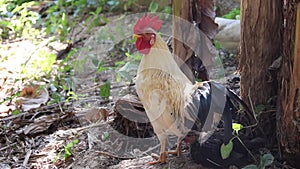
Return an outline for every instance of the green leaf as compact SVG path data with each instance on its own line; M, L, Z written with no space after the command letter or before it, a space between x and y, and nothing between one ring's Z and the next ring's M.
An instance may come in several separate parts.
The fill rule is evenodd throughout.
M111 6L115 6L119 4L119 2L114 0L108 0L107 3L107 4Z
M99 73L105 70L109 70L108 69L107 67L99 66L97 70L97 73Z
M203 80L199 78L196 77L195 80L198 82L202 82Z
M67 151L66 151L63 157L64 161L65 160L69 157L71 156L71 154L69 150Z
M74 144L78 144L79 142L78 138L77 140L76 138L73 142Z
M266 107L262 104L260 104L256 106L254 111L255 111L256 114L258 114L264 110L265 108Z
M52 83L50 86L50 90L53 92L56 92L58 90Z
M109 19L105 17L101 17L101 20L105 22L106 24L109 23Z
M64 12L62 15L62 24L63 26L67 26L68 20L67 16Z
M125 51L125 55L128 57L132 56L131 55L130 53L126 52Z
M136 39L134 38L132 38L127 41L130 43L135 43L136 41Z
M260 159L260 167L262 168L266 168L264 167L269 166L273 163L274 159L273 155L269 153L268 154L264 154Z
M99 15L100 14L102 10L102 6L99 6L96 10L96 14Z
M104 141L108 139L109 135L109 133L107 132L103 132L102 136L101 137L102 141Z
M78 95L76 95L76 93L72 91L69 91L68 94L69 96L66 101L68 102L69 101L72 99L77 100L78 99Z
M234 9L227 14L226 14L222 16L223 18L232 19L236 19L239 14L240 16L240 10L241 9L238 8Z
M18 109L16 109L12 111L12 115L17 115L21 113L22 112Z
M71 156L72 155L71 151L71 147L72 149L77 143L78 145L79 140L77 139L76 139L71 142L66 145L68 146L65 146L64 151L65 149L65 153L63 159L64 157L64 160Z
M242 168L243 169L258 169L258 167L256 165L252 164L250 165L248 165Z
M130 76L128 72L124 71L118 71L118 74L122 77L128 82L131 82L133 78Z
M221 44L218 40L214 40L214 44L217 50L218 49L222 49L222 45Z
M100 64L102 63L99 63L99 61L95 55L93 54L89 54L89 56L94 66L98 66Z
M132 55L132 59L135 61L136 61L140 62L142 58L142 57L143 56L138 53L134 53L136 54Z
M121 66L125 65L125 62L123 61L118 61L114 63L116 67L117 66Z
M243 127L243 125L236 123L232 123L232 128L238 135L238 133Z
M116 75L116 82L119 82L117 83L121 82L121 76L118 72Z
M111 87L110 81L107 81L106 83L100 86L100 96L104 99L108 99L110 95L110 85Z
M163 12L168 14L172 14L172 8L169 6L165 6Z
M149 11L153 13L153 12L157 12L159 5L159 4L153 1L150 3L149 10Z
M138 65L128 62L123 66L123 67L118 70L120 71L124 71L128 72L137 70L138 69Z
M221 155L222 159L227 159L230 155L232 151L233 147L233 143L231 139L227 145L224 144L224 142L221 146Z
M1 19L0 24L0 26L8 27L6 26L10 25L10 22L8 21L2 21Z

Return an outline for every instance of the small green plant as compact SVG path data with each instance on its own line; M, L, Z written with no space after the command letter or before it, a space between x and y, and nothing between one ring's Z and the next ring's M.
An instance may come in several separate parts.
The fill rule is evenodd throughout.
M64 160L71 156L72 155L71 150L77 143L78 145L79 140L77 139L74 140L68 144L67 143L67 147L66 145L64 149L65 153L63 157Z
M100 15L103 10L103 7L109 2L106 0L98 0L100 1L92 0L82 0L70 1L58 0L47 10L46 31L47 34L53 34L57 35L58 39L62 42L72 43L72 37L71 33L75 26L79 23L83 23L88 29L89 32L93 26L99 26L102 22L107 24L108 20L105 16ZM86 14L87 17L82 17Z
M127 58L126 59L127 62L121 61L123 62L116 62L115 65L122 66L118 71L117 77L117 81L120 81L122 77L126 82L131 83L138 68L138 64L142 57L139 53L131 54L127 52L125 54Z
M264 154L260 157L260 161L259 165L255 165L255 164L248 165L242 168L243 169L264 169L272 164L274 160L274 158L272 154L266 153L268 154Z
M12 35L15 37L21 37L30 38L34 37L40 33L41 32L37 29L33 27L39 21L40 17L39 13L29 10L32 6L37 5L37 2L32 1L30 2L24 2L24 1L21 3L17 1L9 0L1 0L0 3L0 15L1 19L0 24L0 30L1 38L6 39L7 39Z
M110 2L106 0L102 0L98 2L100 3L99 4L95 11L96 12L89 12L90 16L87 18L85 22L88 24L88 31L90 31L92 27L100 26L102 23L106 23L105 24L109 22L109 20L105 17L102 15L101 14L102 10L103 12L103 7Z
M170 6L165 6L162 12L166 13L171 15L172 13L172 7Z
M233 147L233 143L232 141L235 137L233 137L229 142L228 144L224 144L224 142L221 146L221 149L220 150L222 159L227 159L230 155L232 151ZM237 123L233 123L232 125L232 129L233 129L235 134L237 135L235 136L238 137L238 133L243 127L242 125Z
M124 5L124 7L123 7L126 12L128 8L133 5L136 0L127 0L127 1Z
M22 91L18 91L16 92L15 93L14 88L12 88L11 91L10 97L4 98L0 100L0 105L7 101L11 102L11 101L17 97L19 97L21 92Z
M110 95L110 91L111 85L110 81L107 81L106 83L100 86L100 96L104 99L108 99Z
M221 44L218 40L214 40L214 46L215 46L217 50L222 49L222 45Z
M223 18L232 19L238 19L239 21L240 17L240 9L238 8L236 8L234 9L227 14L226 14L222 16Z
M154 13L158 11L159 5L157 2L151 1L150 5L149 6L149 11L152 13Z
M161 12L165 13L170 14L172 13L172 9L171 6L164 6L164 7L161 11L159 3L160 4L161 2L161 1L158 3L159 2L151 1L151 3L150 3L148 8L149 12L153 13L157 12Z
M265 111L265 105L261 104L260 104L256 106L254 110L256 116L258 116L264 109Z
M107 132L103 132L101 136L102 141L106 141L109 137L109 133Z
M12 115L16 115L21 113L22 112L18 109L16 109L12 111Z
M227 145L223 144L225 143L222 144L220 149L221 155L221 156L223 159L227 159L230 155L232 151L233 147L233 143L232 140L234 139L238 139L239 141L251 156L255 162L256 160L254 156L249 149L248 149L240 138L238 134L239 131L244 128L243 125L237 123L233 123L232 126L234 137L232 138L231 139Z
M41 49L37 51L37 57L35 57L30 64L28 63L27 62L22 65L22 68L21 73L26 76L24 77L28 79L34 78L33 79L37 80L44 76L45 77L49 78L52 72L52 67L56 61L56 55L50 53L43 49Z
M63 156L63 160L65 160L69 157L72 156L72 151L71 151L76 145L77 143L78 145L79 141L80 140L76 139L72 141L65 146L64 145L64 150L62 150L57 154L55 160L54 158L53 163L57 163L56 162L60 157L61 153L65 152L64 153Z
M71 2L69 1L58 0L58 1L47 10L48 15L47 18L48 18L46 22L46 33L48 34L52 33L56 35L57 34L61 42L65 42L71 29L71 26L74 26L75 23L70 23L68 16L68 7L71 6Z
M75 91L74 83L70 77L74 75L74 67L76 66L77 62L76 60L71 60L73 54L77 52L77 48L73 48L64 59L60 61L55 63L56 65L57 63L58 67L57 71L52 72L50 77L46 78L50 81L48 83L48 87L50 90L50 101L46 104L50 105L54 103L58 103L63 101L67 101L67 102L78 99L78 98L77 94L73 91Z

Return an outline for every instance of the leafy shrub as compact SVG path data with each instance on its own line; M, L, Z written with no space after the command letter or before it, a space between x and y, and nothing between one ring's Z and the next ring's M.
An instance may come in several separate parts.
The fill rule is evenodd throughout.
M32 7L38 3L33 1L28 1L22 0L24 1L8 0L1 0L0 3L1 8L0 9L0 15L1 19L0 22L0 30L1 38L3 39L7 39L10 37L9 36L13 35L13 37L22 37L20 36L29 37L32 33L33 32L38 32L38 30L34 28L33 29L33 25L37 23L40 18L40 14L29 9Z

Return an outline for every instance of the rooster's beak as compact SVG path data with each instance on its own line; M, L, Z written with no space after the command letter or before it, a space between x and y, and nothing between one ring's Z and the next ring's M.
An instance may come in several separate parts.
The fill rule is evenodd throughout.
M133 38L136 39L142 37L141 35L137 34L133 34Z

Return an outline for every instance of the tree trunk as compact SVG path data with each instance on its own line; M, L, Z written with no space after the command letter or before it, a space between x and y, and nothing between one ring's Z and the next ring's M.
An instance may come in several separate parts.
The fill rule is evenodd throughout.
M300 7L299 0L288 0L284 1L276 0L243 0L241 4L241 54L240 59L241 87L241 94L244 100L255 106L260 104L267 105L269 99L276 96L279 88L279 98L278 96L279 109L277 113L277 121L278 141L280 150L282 157L292 165L298 168L300 167L300 93L300 39ZM281 68L277 78L275 77L277 72L281 64ZM275 62L280 63L276 66ZM279 80L276 83L276 78Z
M191 3L190 5L191 0L184 1L180 0L173 0L172 6L173 10L173 53L177 62L181 69L185 74L191 81L194 81L194 76L191 70L192 70L192 65L186 65L185 63L193 54L193 52L189 46L184 42L187 37L189 36L190 30L189 26L191 26L186 23L192 23L192 16L190 16Z
M278 68L273 68L276 61L280 60L282 41L282 27L283 23L282 16L282 9L281 0L241 0L241 40L240 44L241 46L239 62L239 69L241 78L240 85L240 93L243 100L259 115L258 119L262 134L269 139L270 144L276 144L276 112L273 107L276 106L276 100L278 93L278 84L277 80ZM255 120L250 122L255 123Z
M211 41L217 33L218 25L214 22L215 14L213 6L213 0L188 0L184 1L180 0L172 0L173 16L173 53L178 64L190 80L194 82L195 77L204 80L208 80L208 74L205 66L207 66L211 61L210 51L207 51L211 48L206 46L212 45ZM198 33L200 29L204 33ZM199 48L201 52L197 51ZM205 67L203 64L204 61Z
M300 155L300 93L299 95L300 89L300 46L300 5L299 0L297 6L296 3L297 1L292 0L288 0L284 5L285 9L283 15L286 21L285 24L285 28L283 32L284 37L283 40L283 45L282 60L283 62L281 72L281 76L279 77L280 87L280 93L281 99L279 107L280 108L277 115L277 123L279 135L279 144L283 158L287 160L291 164L298 168L300 167L300 161L299 163Z
M239 67L241 78L241 95L244 101L250 105L250 103L255 106L260 104L265 105L267 104L269 100L277 94L277 87L276 78L272 77L272 74L268 68L276 58L280 57L281 45L281 33L282 23L281 0L241 0L241 52L240 56Z

